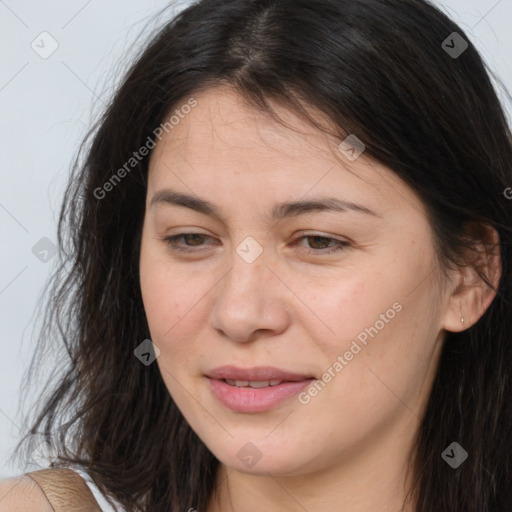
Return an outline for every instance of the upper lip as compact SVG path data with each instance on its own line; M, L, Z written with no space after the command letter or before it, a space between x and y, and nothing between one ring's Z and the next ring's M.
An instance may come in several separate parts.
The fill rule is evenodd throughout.
M211 378L219 380L225 379L243 381L268 381L272 380L289 381L300 381L314 378L313 376L305 374L299 374L269 366L265 366L246 368L241 368L229 365L216 368L208 372L206 375Z

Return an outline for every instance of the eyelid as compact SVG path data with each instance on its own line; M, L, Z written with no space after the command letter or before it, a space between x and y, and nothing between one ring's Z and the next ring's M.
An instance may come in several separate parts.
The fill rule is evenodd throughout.
M323 238L329 241L329 243L333 242L336 244L334 247L315 250L313 249L304 248L309 256L311 254L318 256L325 256L342 251L352 244L347 240L342 240L336 237L326 235L316 232L314 233L303 233L299 236L294 239L293 245L299 245L299 242L304 239L317 237L318 238Z
M315 231L309 232L311 231L304 231L299 233L300 236L298 238L305 236L308 237L317 237L326 238L334 240L341 242L345 242L350 243L349 239L345 237L338 237L338 236L323 232Z
M335 248L311 249L303 247L306 251L308 255L324 256L334 253L339 252L352 245L350 241L346 240L342 240L338 238L317 232L310 233L306 232L303 232L292 241L291 245L294 246L299 245L299 242L304 239L316 237L325 239L336 243ZM203 246L195 246L198 248L194 250L194 246L190 246L180 247L174 240L190 235L199 235L211 239L215 238L204 233L196 232L183 232L161 238L172 250L178 251L184 253L199 253L204 251Z

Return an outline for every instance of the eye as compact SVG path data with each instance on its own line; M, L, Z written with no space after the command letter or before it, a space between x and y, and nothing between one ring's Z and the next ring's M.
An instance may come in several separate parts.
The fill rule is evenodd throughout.
M305 251L310 255L325 255L341 251L351 244L348 242L315 234L313 235L305 235L296 239L293 245L300 245L297 241L305 240L312 241L311 250ZM163 241L174 250L185 252L199 252L193 247L202 247L204 239L212 238L207 235L199 233L184 233L163 238ZM184 244L177 243L180 238L187 242ZM328 247L329 243L334 243L334 246ZM190 245L188 242L193 242Z
M212 238L208 236L200 233L184 233L175 235L163 238L164 243L165 242L174 250L185 252L197 252L192 247L201 247L202 244L200 242L205 238ZM185 246L178 244L177 240L181 238L188 241L192 240L192 245L185 244ZM199 243L194 243L194 241Z
M308 250L307 253L313 255L322 255L334 253L343 250L351 244L349 242L340 240L334 238L313 234L315 235L305 235L296 239L295 242L297 245L297 241L304 240L311 240L314 242L311 244L309 243L310 247L315 250ZM326 250L326 243L328 244L332 241L335 245L328 250ZM319 244L322 247L318 247Z

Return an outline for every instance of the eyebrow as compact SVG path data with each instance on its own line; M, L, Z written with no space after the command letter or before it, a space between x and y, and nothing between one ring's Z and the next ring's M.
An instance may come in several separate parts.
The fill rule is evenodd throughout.
M287 218L296 217L307 213L324 211L345 212L351 211L365 214L377 217L381 217L381 215L364 206L348 201L333 197L320 197L310 200L303 200L287 202L276 204L271 208L270 215L270 219L275 220L280 220ZM205 215L212 216L223 221L223 217L218 207L206 200L170 189L162 189L154 194L149 207L159 204L164 204L185 207Z

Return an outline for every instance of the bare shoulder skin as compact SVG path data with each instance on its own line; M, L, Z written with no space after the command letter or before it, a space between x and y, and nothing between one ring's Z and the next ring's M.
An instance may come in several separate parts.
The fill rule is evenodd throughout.
M54 512L53 508L47 499L43 491L35 481L26 475L23 475L6 479L0 480L0 512L22 512L29 510L36 512Z

